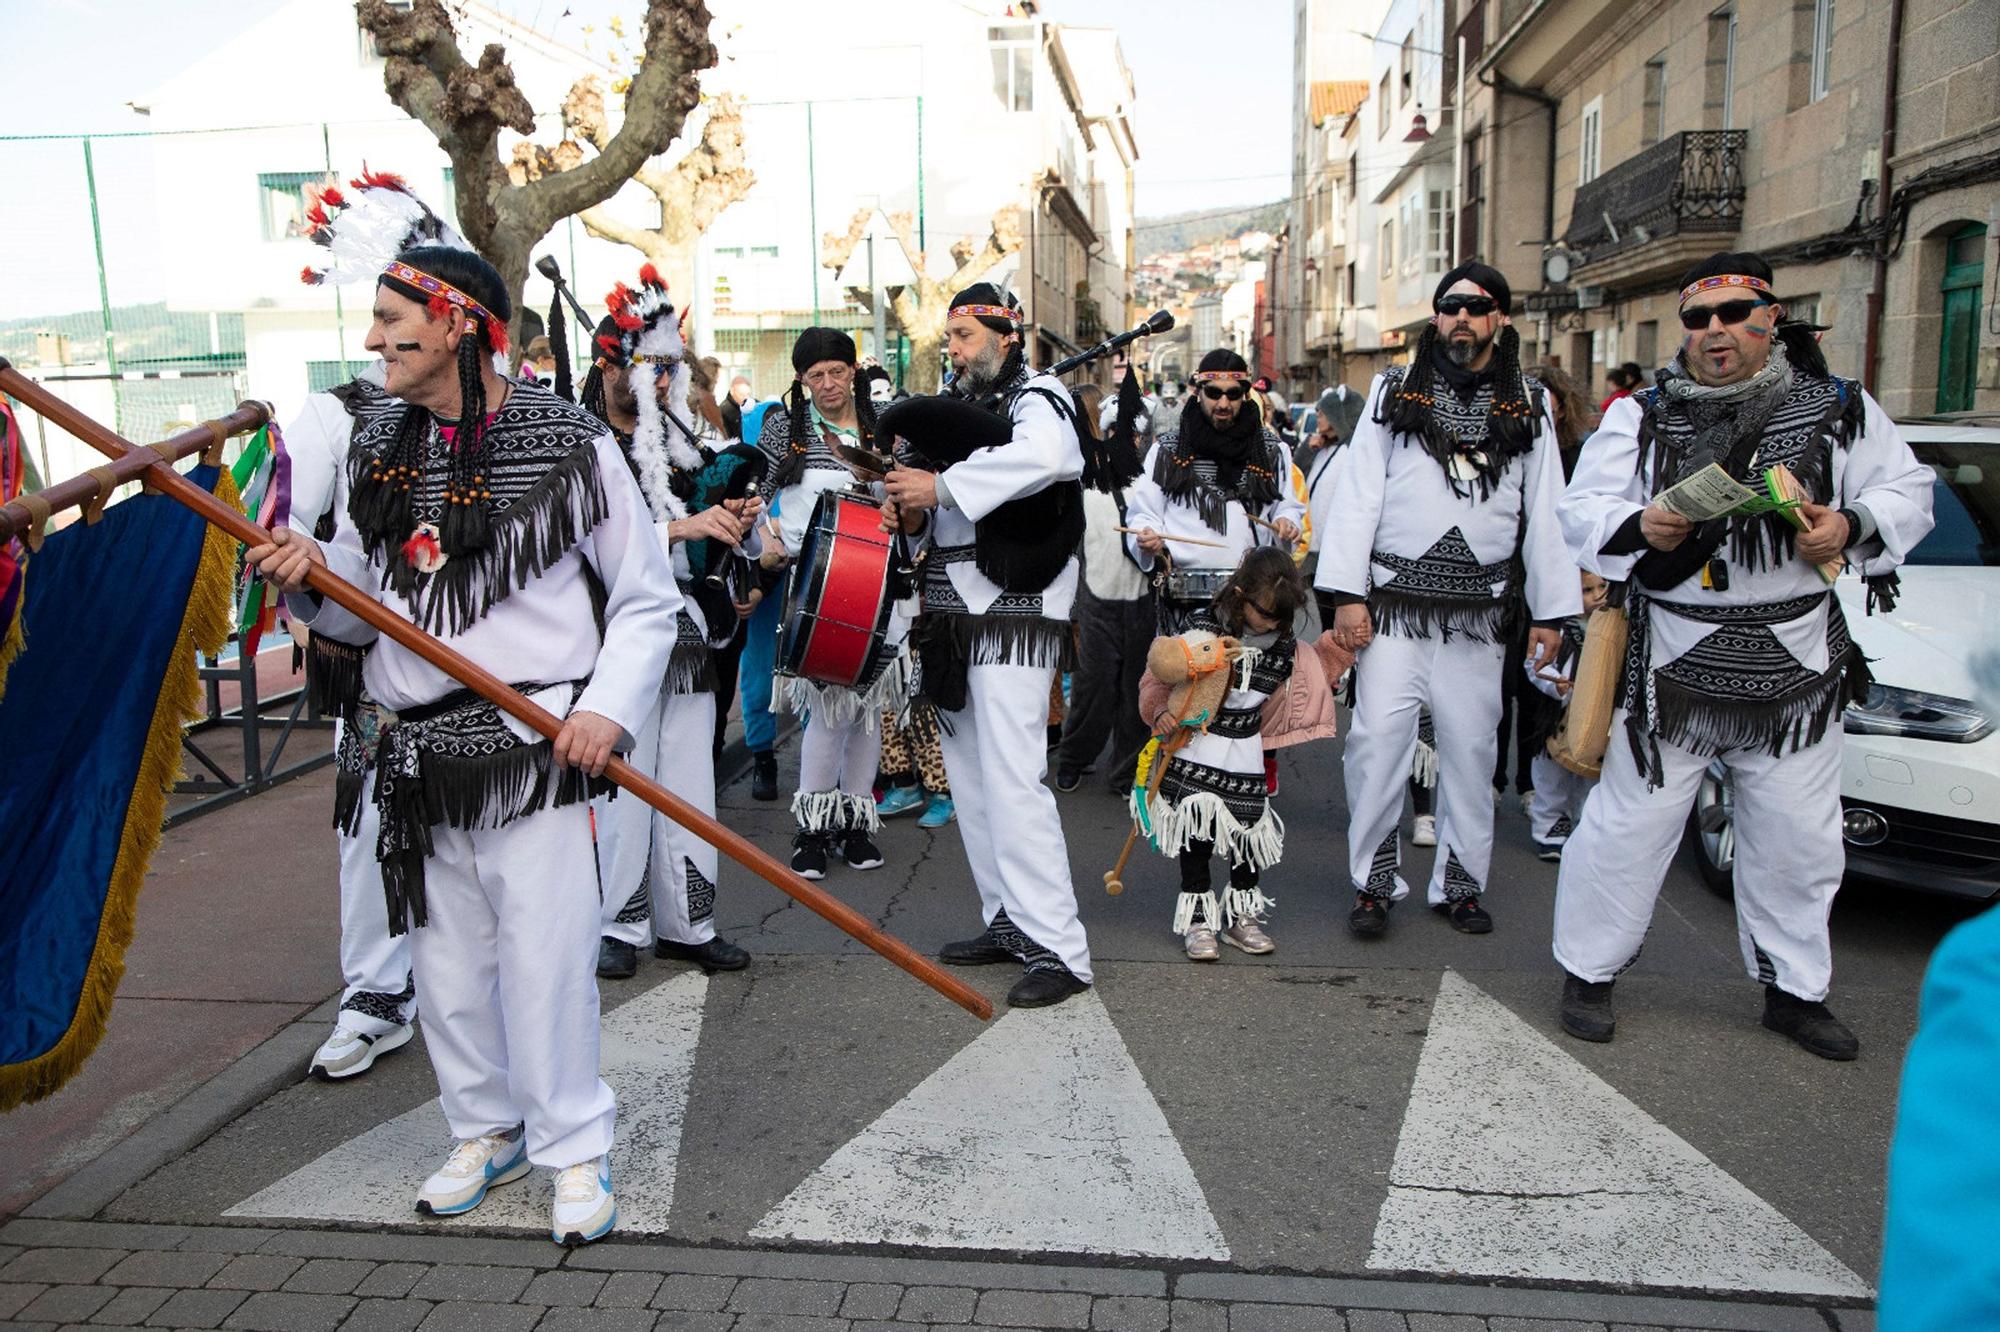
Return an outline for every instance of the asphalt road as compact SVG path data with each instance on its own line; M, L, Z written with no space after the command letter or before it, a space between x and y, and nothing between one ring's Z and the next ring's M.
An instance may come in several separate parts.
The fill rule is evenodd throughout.
M1742 973L1731 905L1707 891L1685 858L1672 869L1642 960L1618 984L1619 1038L1603 1047L1569 1041L1553 1021L1560 976L1548 953L1555 867L1536 860L1514 797L1498 815L1489 936L1462 937L1417 902L1431 853L1404 849L1413 892L1379 942L1350 937L1337 741L1285 752L1278 807L1289 828L1284 863L1266 876L1276 954L1191 964L1168 929L1176 880L1170 861L1142 852L1117 898L1100 886L1127 828L1123 807L1093 780L1059 800L1083 917L1099 969L1095 1000L984 1027L743 871L725 865L717 915L722 932L756 955L751 969L702 981L648 958L636 979L603 986L607 1013L637 1000L626 1025L688 1023L687 1049L650 1051L636 1100L656 1088L660 1123L631 1129L655 1162L646 1183L627 1165L620 1192L675 1239L859 1249L918 1244L949 1252L1141 1253L1214 1261L1250 1268L1326 1273L1495 1271L1534 1249L1518 1276L1583 1285L1834 1291L1872 1284L1896 1082L1928 953L1970 907L1853 885L1834 910L1835 1008L1863 1040L1858 1063L1826 1064L1759 1028L1760 989ZM424 1108L436 1090L416 1043L354 1083L293 1085L129 1190L103 1214L107 1219L220 1222L257 1214L350 1220L342 1182L385 1141L378 1126ZM923 951L978 930L977 909L955 827L928 834L906 817L884 828L885 868L863 874L837 865L824 886ZM790 840L786 804L755 804L743 779L722 791L723 818L774 851ZM1103 1208L1107 1234L1137 1209L1157 1220L1154 1239L1067 1240L1062 1218ZM910 1237L896 1230L936 1195L980 1201L965 1229ZM1641 1271L1604 1236L1644 1223L1665 1266ZM1741 1252L1718 1256L1700 1226L1740 1208ZM1094 1159L1113 1162L1100 1192L1077 1197L1062 1185ZM1553 1225L1585 1236L1552 1268L1535 1236ZM962 972L1000 1005L1012 968ZM1071 1051L1080 1064L1028 1070L1032 1054ZM1624 1189L1592 1181L1606 1171L1652 1182ZM270 1188L299 1201L241 1210ZM1490 1210L1458 1218L1454 1195ZM1832 1286L1813 1285L1822 1249ZM479 1213L452 1232L481 1233ZM644 1118L626 1090L627 1123Z

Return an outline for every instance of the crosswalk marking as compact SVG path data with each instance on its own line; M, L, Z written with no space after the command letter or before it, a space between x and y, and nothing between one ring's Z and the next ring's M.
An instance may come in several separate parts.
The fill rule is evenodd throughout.
M1868 1297L1869 1285L1762 1199L1508 1010L1452 971L1444 972L1395 1154L1389 1193L1379 1212L1369 1268L1709 1289Z
M670 979L605 1015L602 1027L602 1068L618 1099L618 1121L612 1163L622 1233L664 1233L668 1228L685 1110L708 981L702 973L690 971ZM438 1102L434 1099L337 1147L228 1210L225 1215L410 1224L420 1220L413 1208L418 1185L443 1161L452 1139ZM468 1220L483 1228L517 1228L547 1233L551 1190L549 1171L537 1171L526 1181L495 1190Z
M752 1238L1006 1250L1031 1250L1224 1260L1230 1253L1191 1168L1097 993L1089 992L1052 1009L1010 1011L826 1161L751 1231Z

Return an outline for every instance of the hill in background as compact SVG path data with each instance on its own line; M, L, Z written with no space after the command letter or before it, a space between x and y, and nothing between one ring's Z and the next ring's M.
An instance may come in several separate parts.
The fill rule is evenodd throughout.
M1287 202L1281 200L1262 205L1223 210L1213 209L1197 210L1136 220L1135 248L1140 256L1177 252L1205 243L1259 230L1275 233L1286 221Z

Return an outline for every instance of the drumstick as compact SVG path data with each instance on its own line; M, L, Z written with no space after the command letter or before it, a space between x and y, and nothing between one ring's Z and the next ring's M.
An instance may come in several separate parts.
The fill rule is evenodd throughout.
M1175 535L1168 533L1155 533L1164 540L1198 546L1222 549L1228 549L1228 544L1224 542ZM1144 530L1121 526L1113 528L1121 534L1142 535Z

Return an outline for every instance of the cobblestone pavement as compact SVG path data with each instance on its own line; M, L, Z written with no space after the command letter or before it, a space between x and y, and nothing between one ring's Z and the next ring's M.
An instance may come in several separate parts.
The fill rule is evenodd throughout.
M892 1332L928 1328L1099 1329L1109 1332L1636 1332L1640 1329L1730 1329L1736 1332L1873 1332L1873 1315L1855 1309L1423 1282L1346 1280L1136 1267L1066 1266L761 1251L610 1242L571 1252L537 1241L271 1228L197 1227L22 1219L0 1228L0 1321L0 1329L111 1327L250 1329L254 1332L457 1332Z

